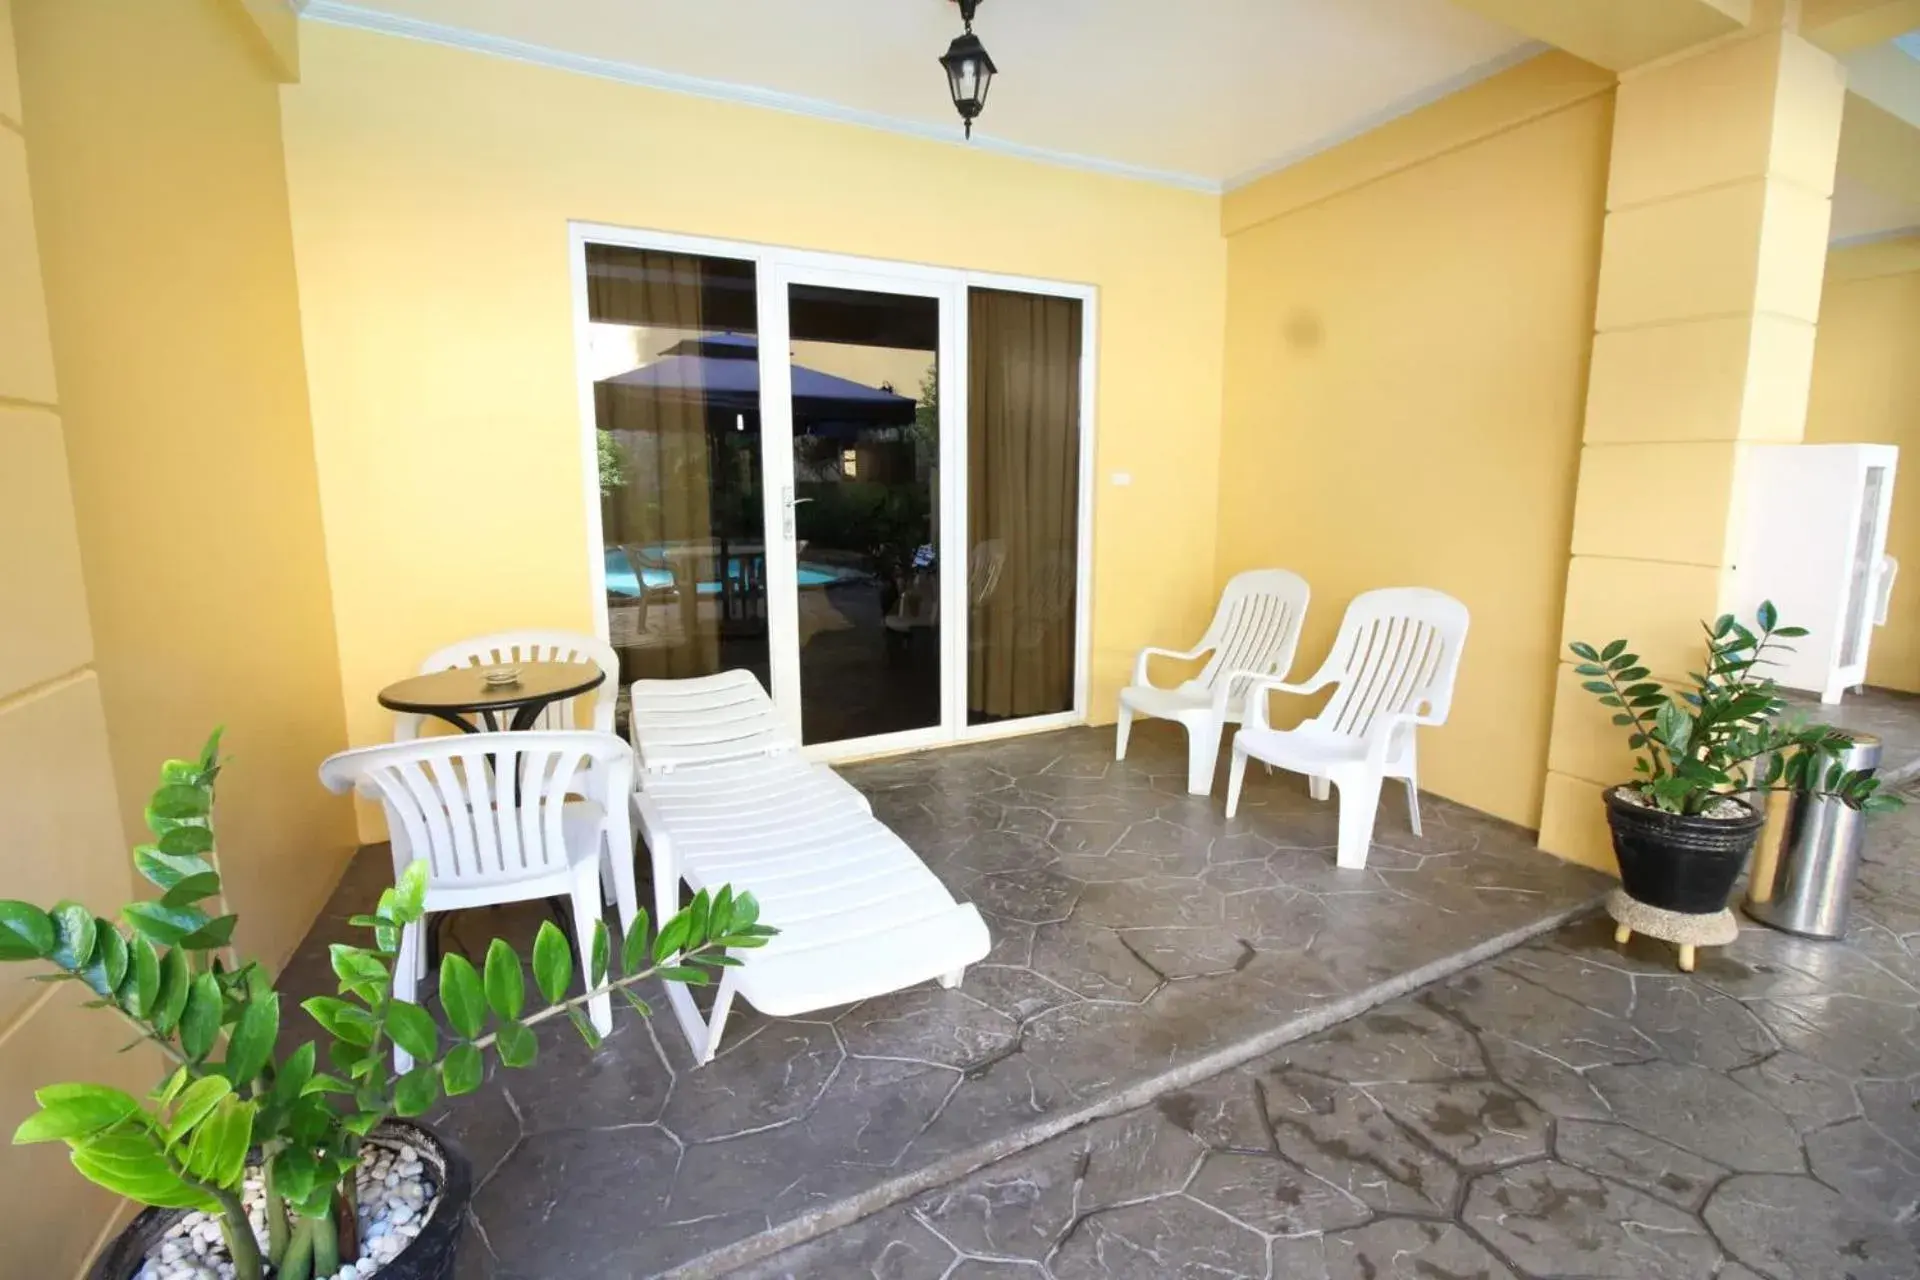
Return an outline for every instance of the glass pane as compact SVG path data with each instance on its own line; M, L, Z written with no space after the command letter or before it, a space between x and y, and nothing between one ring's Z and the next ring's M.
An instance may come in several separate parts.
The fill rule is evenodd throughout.
M794 284L790 296L794 431L795 519L803 738L808 744L831 742L936 726L941 722L938 520L938 303L937 299Z
M588 245L589 356L599 443L609 636L621 658L623 687L638 678L690 677L744 667L769 684L755 277L753 263L623 247Z
M1080 448L1081 303L1074 299L974 288L969 293L968 451L968 723L980 724L1073 710L1075 690Z

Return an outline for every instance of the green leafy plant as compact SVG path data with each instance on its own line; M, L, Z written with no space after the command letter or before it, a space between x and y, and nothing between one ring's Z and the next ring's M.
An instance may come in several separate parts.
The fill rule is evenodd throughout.
M1852 742L1842 730L1783 717L1787 704L1761 669L1792 648L1784 642L1808 634L1804 628L1780 625L1772 602L1765 602L1757 611L1755 631L1728 614L1703 627L1707 648L1706 671L1690 673L1688 686L1673 688L1655 678L1621 639L1597 648L1581 641L1571 644L1584 689L1613 711L1612 723L1628 730L1637 779L1627 785L1649 804L1668 813L1698 816L1724 796L1753 791L1796 789L1837 798L1852 807L1870 811L1899 807L1899 797L1881 792L1878 779L1866 772L1845 770L1838 757Z
M127 905L116 922L69 901L48 908L0 900L0 960L41 962L40 981L81 983L93 996L88 1003L117 1017L167 1062L167 1077L144 1099L97 1083L55 1083L35 1092L40 1109L18 1126L15 1143L65 1141L78 1172L108 1190L144 1204L217 1214L240 1280L259 1280L269 1262L277 1280L302 1280L335 1272L358 1253L352 1192L362 1142L383 1120L421 1115L441 1099L478 1089L489 1052L508 1068L529 1067L537 1056L535 1025L564 1016L596 1048L601 1038L581 1009L593 997L615 993L643 1017L651 1010L632 988L650 978L697 985L773 935L751 895L703 891L650 940L644 910L617 946L599 922L585 945L584 991L573 996L573 949L552 922L542 923L530 952L536 1009L528 1010L527 967L513 947L496 937L479 968L459 953L444 956L438 974L444 1025L421 1006L392 998L392 973L403 927L423 919L427 867L417 860L355 925L370 931L373 945L330 948L339 994L308 999L301 1006L326 1035L324 1059L314 1039L276 1058L283 1009L266 971L256 962L235 963L228 951L237 917L206 910L221 894L212 823L219 737L217 730L196 761L168 760L146 813L155 840L134 850L135 866L159 896ZM260 1161L267 1201L268 1246L262 1256L240 1196L251 1154ZM390 1070L393 1044L411 1054L416 1065L403 1074Z

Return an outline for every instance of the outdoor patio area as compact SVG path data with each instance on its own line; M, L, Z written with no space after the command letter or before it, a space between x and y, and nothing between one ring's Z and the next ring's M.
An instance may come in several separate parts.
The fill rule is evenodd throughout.
M1253 772L1237 820L1224 819L1221 798L1185 794L1185 748L1176 725L1142 723L1126 763L1112 762L1112 730L1074 730L856 765L844 772L961 899L980 906L995 947L954 992L928 986L801 1020L771 1020L741 1009L715 1062L697 1070L673 1019L624 1017L597 1055L563 1027L546 1036L534 1070L494 1073L480 1093L443 1106L429 1122L465 1147L475 1166L474 1229L461 1257L468 1275L508 1277L722 1273L955 1179L1069 1129L1189 1086L1545 931L1596 904L1607 882L1595 873L1541 855L1524 832L1434 797L1424 798L1425 838L1412 837L1398 789L1385 801L1369 868L1347 873L1333 867L1334 805L1312 802L1301 778ZM385 847L365 850L286 973L286 987L300 995L332 986L324 948L392 877ZM523 943L544 916L535 908L465 912L446 932L448 943L478 958L493 932Z
M1613 945L1609 922L1589 918L1303 1042L1048 1143L746 1271L753 1277L1056 1277L1271 1277L1275 1280L1389 1280L1583 1276L1644 1280L1892 1280L1920 1274L1920 880L1920 809L1877 823L1850 933L1844 943L1807 942L1748 923L1735 946L1707 953L1695 975L1679 975L1661 944Z

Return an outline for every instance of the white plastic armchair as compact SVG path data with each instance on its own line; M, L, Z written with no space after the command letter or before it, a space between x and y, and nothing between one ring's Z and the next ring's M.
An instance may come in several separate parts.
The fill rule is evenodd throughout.
M1244 726L1233 739L1226 815L1235 816L1249 758L1308 776L1313 797L1326 800L1330 785L1340 789L1337 863L1345 869L1365 867L1384 778L1399 778L1406 786L1412 832L1420 834L1415 728L1442 724L1447 717L1470 617L1464 604L1440 592L1421 588L1392 588L1364 592L1349 605L1330 655L1312 678L1298 685L1276 679L1255 681L1248 695ZM1272 729L1267 716L1267 695L1272 692L1308 694L1336 684L1339 689L1320 714L1291 730Z
M554 703L543 710L531 728L543 730L564 730L581 727L604 733L613 733L617 698L621 681L620 661L612 645L593 636L561 630L528 629L497 633L463 640L437 650L420 664L420 675L464 667L500 665L538 661L594 663L607 677L595 691L590 725L577 726L571 702ZM423 717L410 713L396 713L394 740L405 741L419 738Z
M632 865L633 846L629 798L633 785L633 754L622 738L596 731L530 731L445 736L350 750L329 758L320 769L321 782L337 794L354 789L380 801L397 844L403 836L411 858L428 861L427 914L558 896L571 899L575 941L589 940L602 912L602 864ZM394 966L394 998L412 1002L426 969L425 919L405 927ZM604 994L589 1003L589 1017L603 1034L611 1029L611 1004ZM636 912L630 874L618 910L623 929L632 928ZM410 1069L410 1057L395 1047L396 1069ZM581 785L586 778L587 795L569 798Z
M1181 652L1149 646L1137 658L1132 683L1120 693L1116 732L1116 760L1125 759L1133 717L1140 714L1180 722L1189 734L1188 791L1200 796L1209 793L1225 724L1240 721L1248 687L1254 678L1284 675L1291 666L1310 597L1310 586L1295 573L1281 569L1245 571L1229 581L1207 632L1192 650ZM1152 684L1149 673L1149 659L1156 656L1192 661L1212 653L1199 676L1170 689Z

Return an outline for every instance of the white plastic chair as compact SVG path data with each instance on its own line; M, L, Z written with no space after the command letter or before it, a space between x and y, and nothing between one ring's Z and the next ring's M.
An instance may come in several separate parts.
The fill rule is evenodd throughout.
M540 730L566 730L578 727L612 734L621 676L619 659L612 645L593 636L561 630L528 629L498 633L463 640L437 650L420 664L419 675L470 666L509 665L528 661L590 662L600 667L606 678L594 692L590 725L576 725L570 701L555 703L545 708L531 727ZM395 713L395 741L418 739L424 717L411 713Z
M633 845L629 800L635 775L631 748L617 736L596 731L533 731L444 736L345 751L328 759L319 770L322 783L338 794L353 788L380 800L395 838L430 865L425 910L432 913L563 896L570 899L576 940L584 948L602 914L602 863L632 864ZM394 998L411 1002L426 970L426 920L405 927L394 967ZM603 1034L611 1029L610 1001L604 995L589 1002L589 1017ZM634 903L620 902L622 929L633 927ZM396 1070L409 1070L411 1057L395 1047ZM589 793L569 800L582 781Z
M1401 778L1407 790L1411 829L1420 834L1414 727L1443 724L1447 716L1469 623L1467 606L1442 592L1420 588L1392 588L1364 592L1350 603L1329 656L1315 675L1302 685L1269 678L1254 682L1248 693L1244 726L1234 736L1226 813L1235 816L1249 758L1308 776L1313 797L1326 800L1330 783L1340 789L1337 863L1342 869L1365 867L1383 779ZM1339 689L1319 715L1291 730L1273 730L1267 719L1267 692L1311 693L1335 683Z
M1189 742L1188 791L1198 796L1209 793L1225 724L1240 721L1251 678L1284 675L1291 666L1311 592L1306 581L1283 568L1242 572L1229 581L1208 630L1194 650L1181 652L1151 647L1142 650L1137 659L1132 683L1121 692L1116 731L1116 760L1124 760L1135 713L1180 722L1187 730ZM1152 655L1193 661L1211 650L1212 656L1198 676L1172 689L1153 685L1147 668Z

